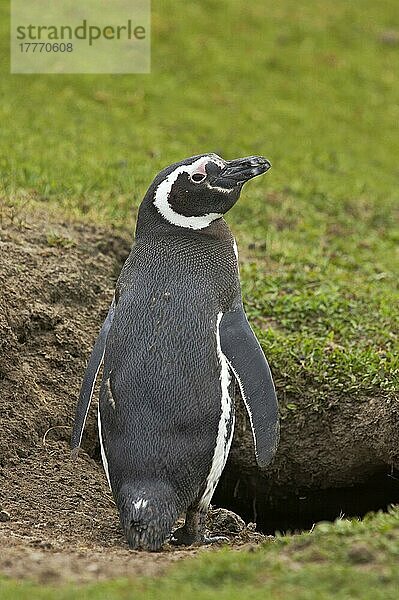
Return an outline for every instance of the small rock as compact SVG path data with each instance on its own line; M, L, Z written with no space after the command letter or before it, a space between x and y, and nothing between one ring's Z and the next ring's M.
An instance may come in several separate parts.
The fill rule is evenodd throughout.
M32 540L30 543L32 546L39 549L48 550L52 549L53 547L52 543L44 540L36 539L37 540Z
M383 32L379 35L379 40L382 44L387 45L394 46L399 45L399 31L395 30L387 30Z
M357 544L353 544L351 548L348 551L348 557L351 562L357 564L364 564L372 562L375 558L372 552L366 544L359 543Z
M219 508L217 509L213 509L208 513L209 527L214 534L214 532L232 534L238 534L244 530L246 526L242 518L238 515L226 509Z
M5 522L10 520L11 518L10 514L6 511L5 510L1 510L0 513L0 522Z

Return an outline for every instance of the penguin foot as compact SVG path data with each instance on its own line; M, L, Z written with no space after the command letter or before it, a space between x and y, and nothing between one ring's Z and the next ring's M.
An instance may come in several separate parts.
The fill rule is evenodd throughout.
M170 540L170 544L177 546L182 545L188 546L192 545L196 543L200 543L201 539L201 536L187 529L185 525L175 530L171 535Z

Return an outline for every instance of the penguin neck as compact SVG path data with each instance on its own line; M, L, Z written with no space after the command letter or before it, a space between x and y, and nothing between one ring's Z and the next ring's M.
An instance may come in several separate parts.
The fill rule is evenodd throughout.
M135 238L137 242L146 238L151 238L165 235L178 238L185 237L190 237L197 238L203 236L209 238L224 239L228 240L232 239L232 235L226 221L221 217L216 219L206 226L200 229L194 229L169 223L158 211L154 205L151 199L146 196L140 206L136 225Z

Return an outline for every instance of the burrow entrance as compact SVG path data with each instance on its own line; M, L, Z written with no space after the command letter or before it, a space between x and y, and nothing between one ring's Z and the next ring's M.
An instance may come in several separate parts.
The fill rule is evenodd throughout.
M224 473L213 498L213 505L226 508L238 514L247 522L256 522L258 531L272 536L277 531L283 533L311 530L315 523L322 521L333 521L339 518L362 518L369 512L375 512L381 510L386 512L391 505L399 503L399 471L387 466L376 473L365 482L355 486L314 490L305 490L279 489L273 491L273 495L261 494L257 493L256 487L244 481L238 482L228 473Z

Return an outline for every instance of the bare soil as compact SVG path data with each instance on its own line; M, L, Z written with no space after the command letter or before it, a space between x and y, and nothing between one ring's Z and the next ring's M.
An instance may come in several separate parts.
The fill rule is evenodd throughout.
M22 460L2 472L1 483L1 498L11 520L0 523L0 573L15 578L26 578L43 583L56 583L60 581L73 581L82 583L116 577L159 574L172 563L204 551L213 551L210 547L197 547L177 549L167 544L161 552L153 553L129 550L120 529L114 502L107 486L101 466L84 452L73 462L66 442L46 442L45 446L36 448ZM213 510L210 514L209 525L213 532L227 535L231 540L231 545L236 548L266 540L264 536L253 531L228 511Z
M69 439L74 407L86 361L113 294L113 287L122 262L129 252L130 236L85 225L49 222L45 215L37 215L26 222L18 224L4 217L0 234L0 388L1 392L0 435L0 573L16 578L26 578L44 583L55 583L68 580L82 582L140 574L157 575L173 562L211 548L176 549L167 545L160 553L133 552L128 549L120 529L116 511L98 456L94 408L89 418L84 444L90 455L83 450L74 462L70 456ZM266 539L227 511L210 512L209 527L212 532L228 535L234 548Z

